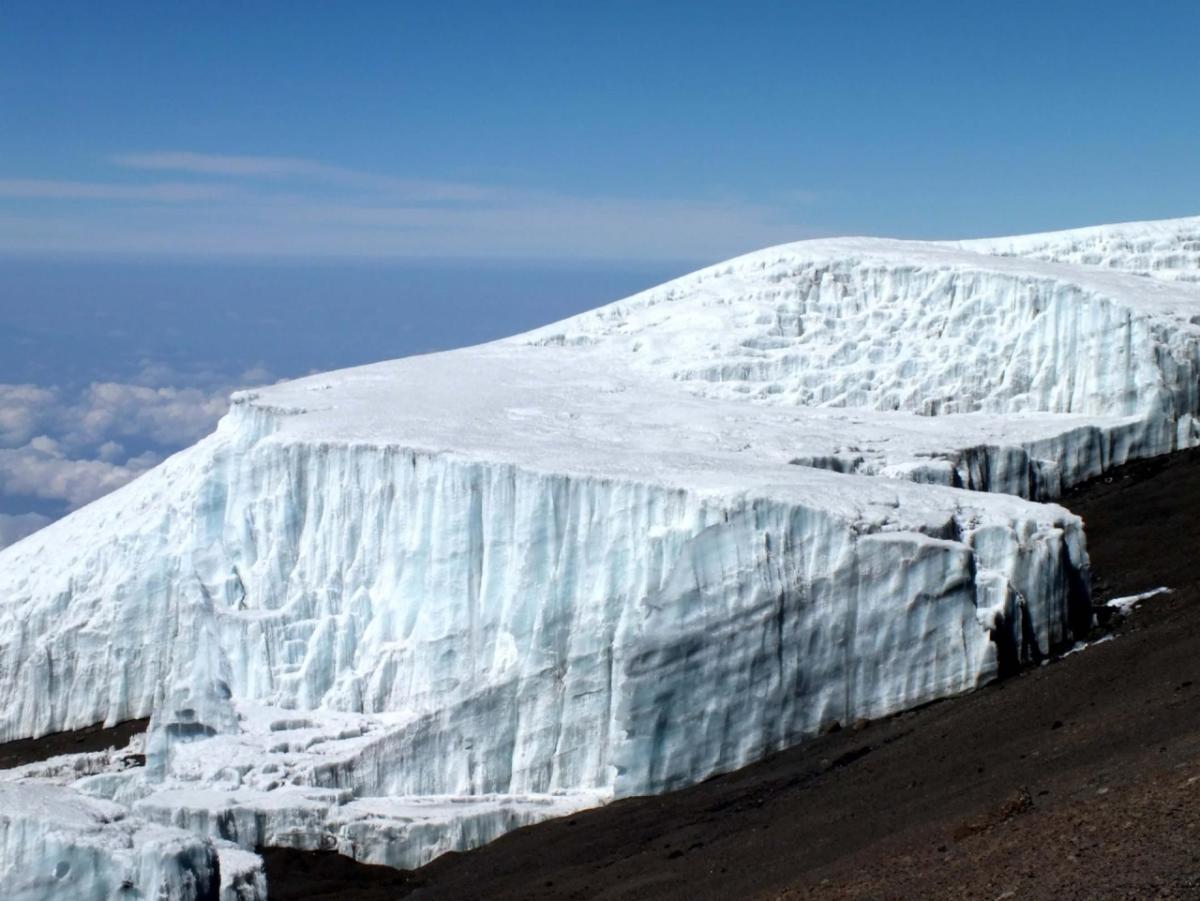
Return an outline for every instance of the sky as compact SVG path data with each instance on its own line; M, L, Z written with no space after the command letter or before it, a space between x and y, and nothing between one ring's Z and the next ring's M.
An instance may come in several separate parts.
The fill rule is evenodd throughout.
M611 300L701 265L774 243L834 234L935 238L992 235L1200 213L1200 4L1075 2L626 3L532 2L162 4L9 1L0 22L0 545L110 490L211 429L232 387L495 338Z

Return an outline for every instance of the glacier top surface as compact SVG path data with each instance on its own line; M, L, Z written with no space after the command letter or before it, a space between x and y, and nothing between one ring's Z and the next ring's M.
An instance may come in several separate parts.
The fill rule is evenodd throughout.
M282 411L265 441L394 446L428 454L445 453L542 472L647 482L716 493L824 495L823 506L839 507L847 484L835 475L789 464L801 454L857 452L892 444L906 457L931 456L946 448L1013 440L1022 434L1030 440L1061 430L1068 422L1086 426L1096 419L1031 413L1000 419L982 414L932 418L900 412L760 405L690 394L675 381L619 371L609 356L575 348L529 347L514 355L511 346L493 344L467 350L403 359L295 381L241 398L241 403ZM915 504L919 488L888 481L857 489L892 500L900 490Z
M786 465L792 460L833 455L876 455L881 466L919 461L952 449L1028 442L1089 426L1113 427L1141 414L1158 376L1144 373L1132 402L1128 384L1107 388L1104 371L1064 374L1064 360L1038 360L1059 337L1063 315L1168 324L1177 333L1200 334L1190 319L1200 313L1200 293L1190 286L1075 265L988 255L944 244L852 238L801 242L760 251L696 272L614 304L493 344L322 374L236 396L236 407L269 412L271 439L397 446L423 452L444 452L541 470L634 479L711 490L785 491L813 478L806 467ZM1099 349L1077 344L1074 355L1109 367ZM1029 334L1034 321L1051 323L1054 335ZM1033 372L1028 384L1015 384L1022 363ZM914 412L959 414L914 416Z
M958 242L957 247L984 253L1030 257L1126 271L1162 279L1193 282L1200 281L1200 216L1165 220L1085 227L1054 232Z

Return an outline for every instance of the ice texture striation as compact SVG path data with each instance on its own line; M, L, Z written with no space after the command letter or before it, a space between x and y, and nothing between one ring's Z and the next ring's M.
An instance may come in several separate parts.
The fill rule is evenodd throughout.
M1192 287L1150 283L1126 274L974 254L939 245L841 239L807 242L764 251L707 269L623 301L534 332L527 341L559 344L604 344L634 367L661 372L703 396L742 398L760 403L896 410L932 415L979 412L1002 414L1033 412L1123 417L1159 409L1173 418L1196 412L1197 330L1192 322L1197 294Z
M1200 290L1187 279L1195 220L958 245L859 239L802 242L741 257L570 320L486 346L344 370L239 395L215 433L119 491L0 552L0 739L152 715L146 771L86 774L74 788L144 819L249 850L262 843L334 848L358 858L408 867L523 824L616 796L664 791L752 761L835 723L878 716L973 687L1073 641L1092 621L1082 523L1046 498L1119 462L1200 443Z
M100 901L132 897L174 899L181 901L221 901L218 854L211 842L181 830L154 825L130 816L120 805L84 797L68 788L53 785L0 782L0 895L8 901ZM247 896L247 901L264 901L265 897Z
M837 720L878 715L971 686L994 675L999 664L985 609L1015 623L1019 609L1030 609L1040 652L1064 638L1081 597L1085 562L1079 521L1063 509L1014 499L746 460L741 473L693 451L658 449L653 481L553 472L386 445L335 445L286 435L289 419L243 402L218 433L122 494L166 490L132 502L162 518L146 544L120 493L88 508L90 533L112 536L114 545L71 543L81 559L50 582L45 600L27 611L3 687L9 735L147 715L172 724L203 708L199 700L180 712L170 691L167 716L154 709L163 685L195 684L196 653L173 654L176 645L191 647L196 610L209 605L231 695L285 707L404 712L414 720L389 741L386 783L364 787L392 794L519 793L609 787L622 794L662 790L746 762ZM123 611L109 598L151 598L136 628L109 625ZM49 554L59 526L14 549ZM71 686L44 703L45 684ZM274 414L279 431L254 434ZM1036 653L1017 631L1018 654ZM639 448L625 464L647 459Z
M959 247L986 253L1026 257L1127 271L1158 279L1200 282L1200 216L1153 222L1140 222L1075 229L1051 233L960 242Z

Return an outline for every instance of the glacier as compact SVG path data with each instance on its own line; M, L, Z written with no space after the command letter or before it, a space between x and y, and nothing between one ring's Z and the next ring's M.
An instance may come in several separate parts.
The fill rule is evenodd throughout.
M996 255L1017 256L1125 271L1159 279L1200 283L1200 219L1188 218L1098 226L1048 233L958 242L959 247Z
M150 715L145 767L121 767L119 754L0 774L0 787L73 813L70 848L44 845L29 817L5 828L0 891L32 867L64 861L95 885L132 866L121 842L130 829L151 830L175 862L144 867L147 878L250 901L266 892L252 849L265 844L336 850L360 860L411 867L517 827L622 796L662 792L745 764L834 725L887 714L978 686L1073 643L1092 624L1084 524L1053 501L1069 486L1123 462L1200 444L1200 218L982 241L935 243L862 238L807 241L748 254L571 319L488 345L364 366L237 394L215 433L114 493L0 552L0 741ZM91 838L97 810L124 812Z
M184 901L218 901L220 889L217 853L212 843L183 830L161 827L127 815L120 805L86 797L66 787L30 782L0 782L0 887L9 901L41 901L48 898L76 901L125 897L169 898Z

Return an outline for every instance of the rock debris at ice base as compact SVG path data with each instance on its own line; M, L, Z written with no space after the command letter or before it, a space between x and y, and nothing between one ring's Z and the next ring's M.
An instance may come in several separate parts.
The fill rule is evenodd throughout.
M1200 441L1200 290L1187 280L1198 219L1093 232L1014 239L987 247L860 239L803 242L744 256L581 316L491 345L361 367L238 395L216 433L131 484L0 553L0 739L153 715L146 772L87 775L76 788L117 801L143 817L246 846L248 824L366 858L402 864L485 840L530 816L617 796L667 790L749 762L836 722L873 717L977 686L1006 668L1066 646L1091 623L1082 523L1057 506L957 486L1043 499L1119 463ZM1105 268L992 255L1025 252L1087 261L1101 243Z

